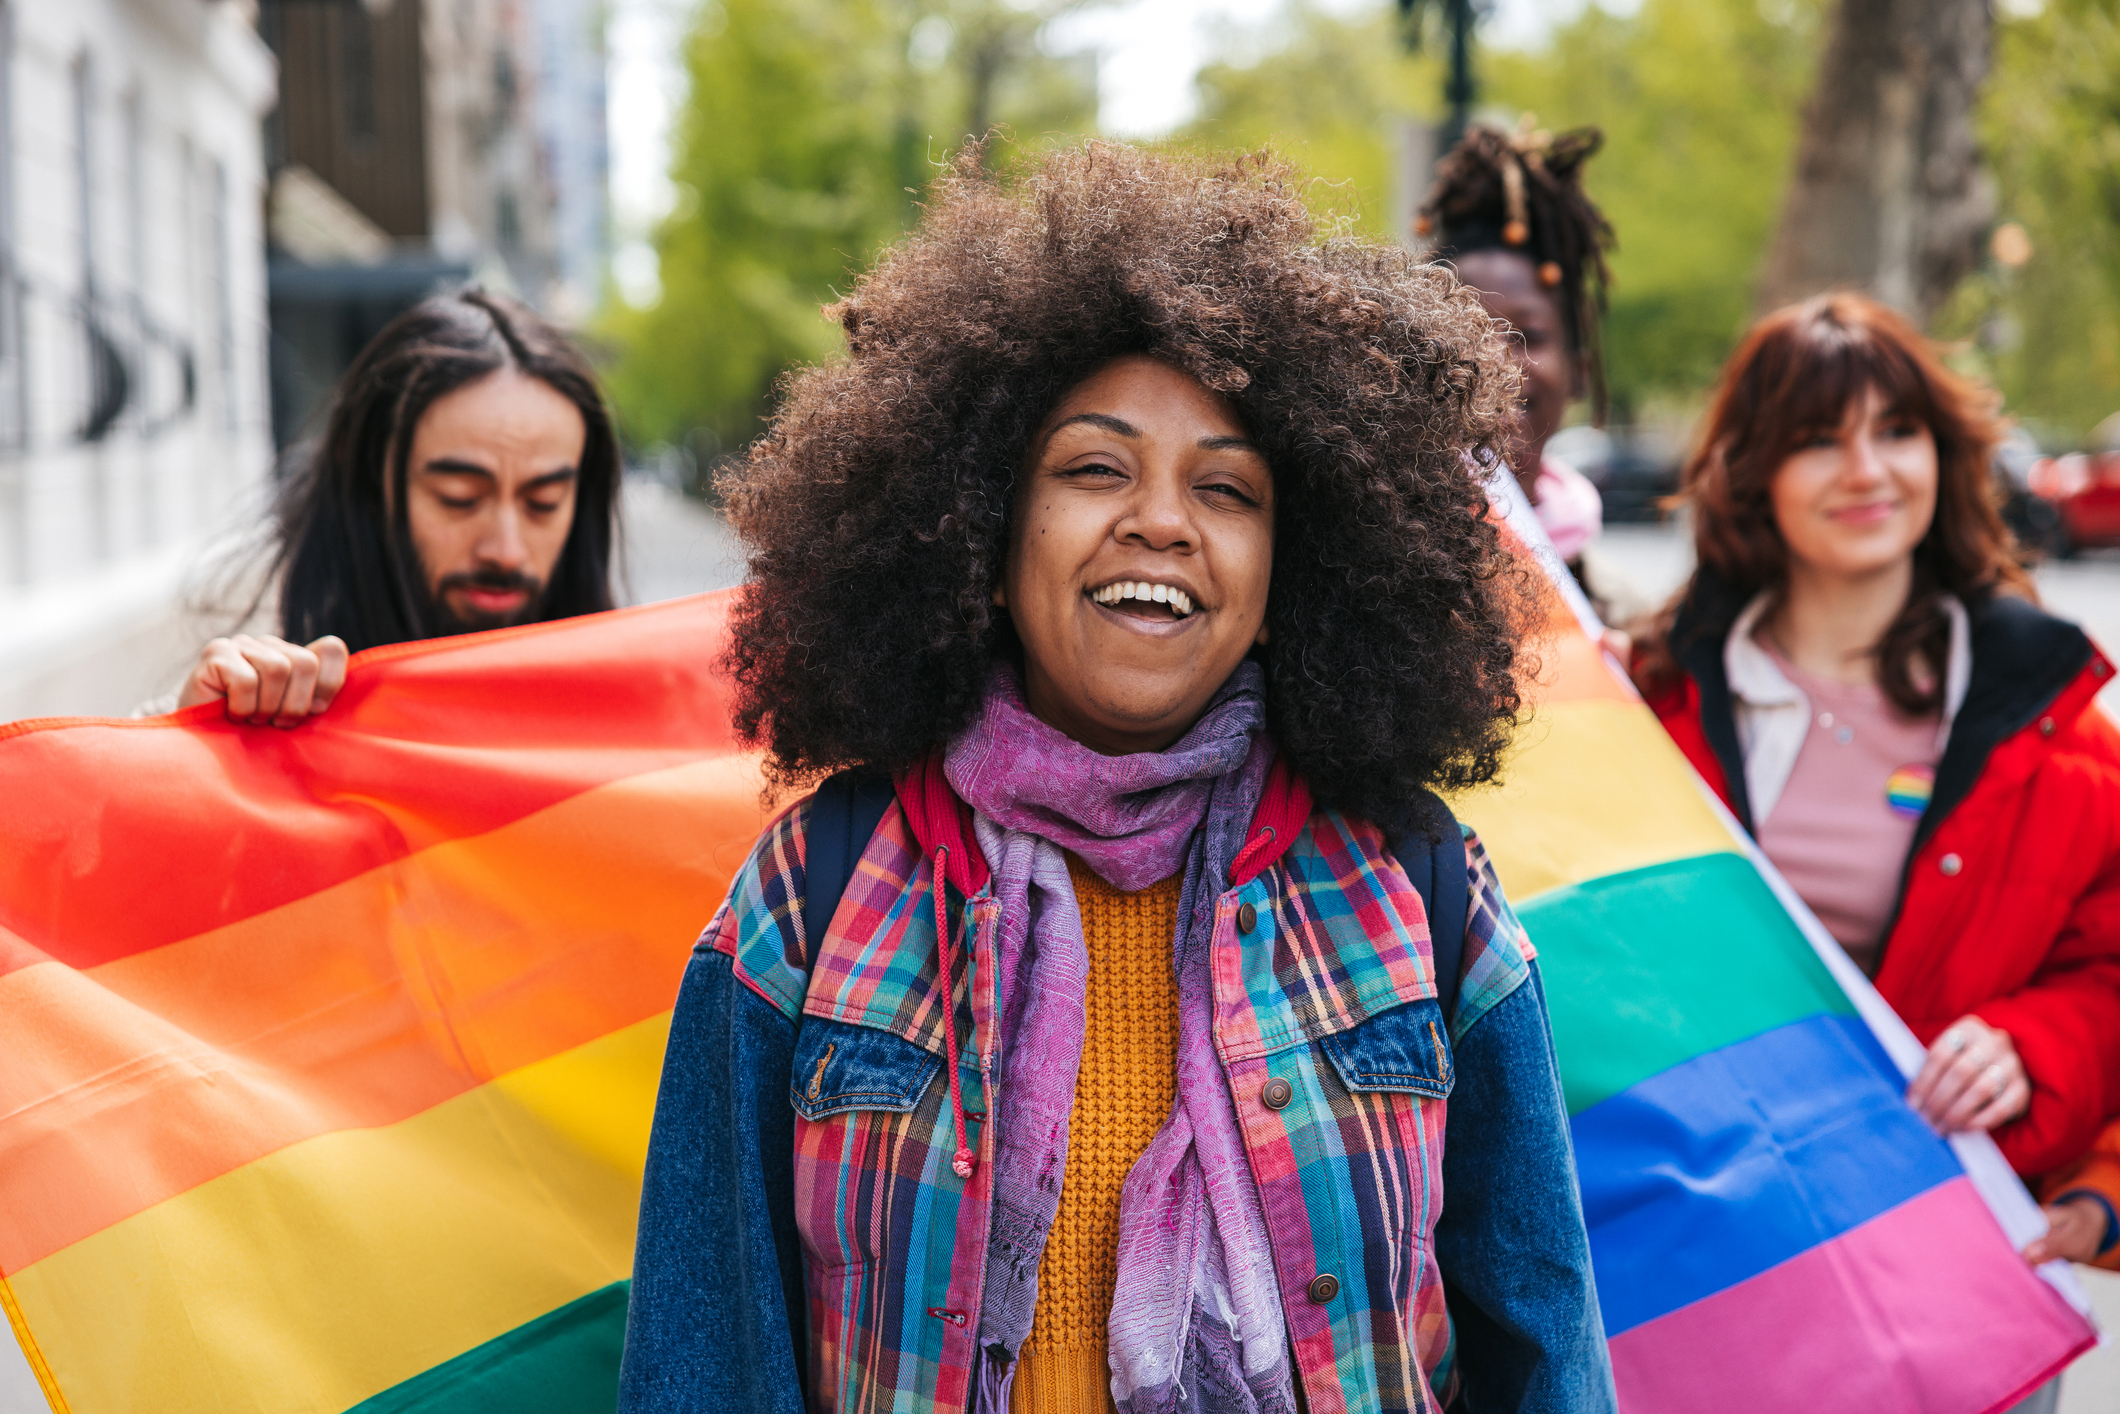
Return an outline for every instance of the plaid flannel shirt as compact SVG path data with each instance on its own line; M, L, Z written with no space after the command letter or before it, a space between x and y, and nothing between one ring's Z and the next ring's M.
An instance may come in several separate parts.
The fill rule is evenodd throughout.
M1532 949L1476 839L1465 836L1471 892L1458 1003L1445 1040L1421 901L1372 826L1320 809L1290 849L1261 875L1218 899L1212 956L1215 1044L1228 1076L1266 1212L1298 1376L1311 1412L1440 1410L1455 1388L1450 1317L1435 1248L1453 1044L1531 977ZM895 803L862 855L817 957L807 957L802 916L806 802L768 828L700 944L727 959L739 984L796 1029L788 1095L794 1110L793 1204L806 1316L805 1404L833 1411L962 1409L969 1389L990 1200L991 1133L978 1125L979 1163L969 1180L952 1173L938 959L929 870ZM993 954L998 905L985 890L959 907L972 961L956 980L957 1031L970 1039L959 1071L967 1108L982 1119L1006 1068L998 1065ZM1269 1078L1290 1082L1295 1100L1276 1111L1258 1098ZM1240 938L1234 917L1250 903L1258 925Z

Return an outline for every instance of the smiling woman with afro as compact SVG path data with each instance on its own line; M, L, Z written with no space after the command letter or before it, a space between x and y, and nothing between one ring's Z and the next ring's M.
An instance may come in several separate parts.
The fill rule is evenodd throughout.
M1484 851L1431 792L1491 779L1518 713L1519 638L1530 591L1490 520L1478 468L1497 466L1517 381L1478 297L1400 250L1319 233L1286 166L1260 155L1226 166L1096 142L1047 156L1016 182L988 177L973 150L932 187L922 221L833 307L848 355L791 376L770 432L721 483L752 558L731 625L738 726L784 786L832 775L769 826L694 953L675 1010L646 1178L620 1401L623 1409L1102 1411L1440 1410L1610 1410L1614 1405L1538 971Z

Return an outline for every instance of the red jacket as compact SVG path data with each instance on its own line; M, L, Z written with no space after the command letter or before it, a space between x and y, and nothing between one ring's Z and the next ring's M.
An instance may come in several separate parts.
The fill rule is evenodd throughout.
M2015 598L1998 597L1970 606L1973 673L1902 876L1896 912L1887 929L1876 986L1924 1044L1968 1012L2009 1033L2031 1079L2033 1094L2027 1113L1994 1133L2005 1155L2020 1175L2040 1175L2077 1160L2120 1106L2120 733L2093 701L2115 669L2080 630ZM1649 699L1671 736L1748 830L1753 828L1723 660L1724 640L1742 602L1699 582L1673 629L1672 646L1684 675Z

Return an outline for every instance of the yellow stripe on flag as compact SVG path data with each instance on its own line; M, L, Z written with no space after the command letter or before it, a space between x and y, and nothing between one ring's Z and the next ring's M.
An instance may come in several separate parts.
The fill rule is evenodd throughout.
M516 1071L392 1126L319 1135L176 1196L39 1261L10 1279L14 1294L73 1410L203 1414L333 1414L630 1273L640 1183L669 1016L665 1013Z
M0 1073L0 1274L21 1269L111 1224L281 1148L335 1130L385 1127L501 1076L668 1009L691 947L763 823L755 761L729 756L646 773L592 789L485 834L430 847L259 916L82 973L48 961L0 975L0 1017L8 1018L10 1051Z
M1452 797L1452 810L1478 833L1494 862L1509 898L1519 906L1552 889L1676 859L1735 850L1737 844L1695 782L1691 770L1650 710L1638 702L1585 699L1548 702L1518 735L1496 783Z

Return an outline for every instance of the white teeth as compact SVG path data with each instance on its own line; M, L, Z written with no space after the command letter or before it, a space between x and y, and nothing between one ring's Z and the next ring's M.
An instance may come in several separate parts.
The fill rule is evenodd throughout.
M1170 606L1175 616L1181 618L1189 616L1194 610L1194 604L1189 595L1172 586L1148 584L1144 582L1121 581L1092 592L1093 601L1111 606L1127 599L1166 604Z

